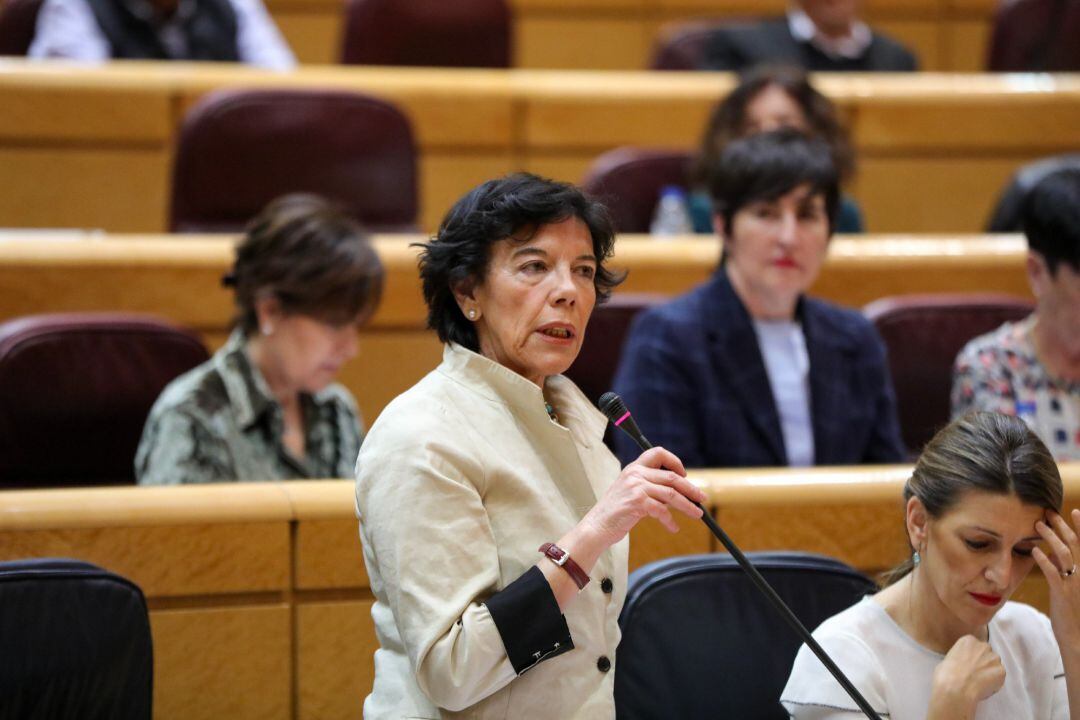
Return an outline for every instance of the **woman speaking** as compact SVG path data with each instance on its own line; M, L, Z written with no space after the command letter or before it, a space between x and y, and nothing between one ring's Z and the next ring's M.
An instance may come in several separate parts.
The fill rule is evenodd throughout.
M604 265L613 248L613 230L605 209L573 187L523 173L484 183L457 202L421 254L420 269L431 325L445 345L442 364L385 408L362 445L357 464L356 500L365 559L375 600L372 612L380 647L375 653L375 684L364 705L364 718L614 718L613 665L627 577L627 533L642 517L653 516L674 532L673 510L698 519L704 494L687 481L679 458L657 447L623 468L601 442L607 420L562 373L577 357L591 312L620 280Z

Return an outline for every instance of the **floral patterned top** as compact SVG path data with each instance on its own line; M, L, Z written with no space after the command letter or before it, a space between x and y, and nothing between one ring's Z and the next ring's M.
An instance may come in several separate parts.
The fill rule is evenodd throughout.
M136 474L139 484L152 485L232 481L263 481L310 478L343 478L352 476L361 440L361 425L354 400L345 388L334 383L313 395L301 395L306 439L306 457L297 458L283 445L283 412L256 366L249 360L244 335L237 330L212 358L170 383L152 407L136 455Z
M958 355L954 365L951 401L953 418L975 410L993 411L1021 417L1043 440L1057 461L1080 460L1080 382L1069 382L1050 376L1036 355L1032 333L1036 318L1033 314L1022 321L1005 324L996 330L970 341Z

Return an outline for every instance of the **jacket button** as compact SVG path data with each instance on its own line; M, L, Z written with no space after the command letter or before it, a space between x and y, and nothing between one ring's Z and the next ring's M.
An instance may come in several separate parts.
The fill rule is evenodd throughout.
M613 590L613 583L610 578L603 578L600 585L602 592L606 594L611 594Z
M608 657L602 655L597 662L597 666L598 670L605 673L609 671L611 667L611 663Z

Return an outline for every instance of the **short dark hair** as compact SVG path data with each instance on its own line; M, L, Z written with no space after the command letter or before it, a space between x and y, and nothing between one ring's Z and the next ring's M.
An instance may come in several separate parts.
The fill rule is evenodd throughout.
M1040 438L1019 417L989 412L973 412L958 418L937 433L925 446L904 489L903 496L905 503L912 497L918 497L930 518L940 518L955 507L965 492L975 491L1001 495L1014 495L1023 503L1060 512L1064 495L1059 470L1050 452ZM895 582L912 570L913 563L909 560L888 574L887 583Z
M834 104L811 84L805 70L796 67L779 65L763 65L754 67L740 76L739 85L714 107L702 136L699 153L692 172L692 184L705 187L725 147L731 142L745 135L747 107L763 90L774 86L780 88L799 106L807 120L808 135L825 141L829 147L836 167L842 181L850 179L854 175L855 157L845 126L841 123Z
M573 185L544 178L528 173L516 173L483 183L466 194L454 204L442 221L436 235L429 242L417 244L422 248L419 265L424 297L428 307L428 326L436 331L441 341L454 343L474 351L480 348L475 326L464 317L455 299L454 289L478 285L485 276L494 242L516 236L522 229L531 233L543 226L578 217L586 226L591 236L597 267L594 279L598 303L606 300L623 276L604 265L614 249L614 228L607 209Z
M256 302L269 293L277 298L284 312L307 315L336 326L352 322L373 312L380 300L384 275L383 267L368 235L355 220L320 196L308 194L290 194L274 200L248 224L244 237L237 246L234 266L224 283L234 287L237 313L233 323L249 335L257 329Z
M735 140L724 149L710 179L709 187L716 214L722 218L725 232L730 235L733 218L743 207L754 202L775 200L801 185L808 184L814 194L823 193L831 234L834 227L840 196L837 172L827 145L821 140L811 139L792 129L782 129Z
M1044 258L1052 277L1056 273L1059 263L1067 263L1075 271L1080 271L1080 168L1064 168L1050 174L1037 183L1027 194L1021 208L1022 226L1030 247Z

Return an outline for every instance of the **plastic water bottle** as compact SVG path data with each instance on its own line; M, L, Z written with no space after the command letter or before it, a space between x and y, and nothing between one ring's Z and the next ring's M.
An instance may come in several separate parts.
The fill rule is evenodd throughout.
M693 226L689 213L686 193L680 186L669 185L663 187L650 224L650 233L655 237L668 237L682 235L687 235L693 233Z

